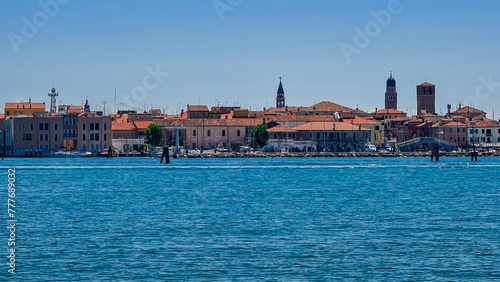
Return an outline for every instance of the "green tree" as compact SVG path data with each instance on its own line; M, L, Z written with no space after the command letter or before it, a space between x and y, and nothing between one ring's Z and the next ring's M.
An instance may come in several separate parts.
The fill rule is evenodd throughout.
M267 126L264 124L260 124L253 128L253 129L250 134L250 145L254 147L254 148L258 146L262 146L266 145L267 139L268 141L269 135L267 130Z
M147 128L145 132L146 140L147 138L147 143L151 145L154 149L155 146L160 146L163 134L163 130L161 126L155 123L151 123Z

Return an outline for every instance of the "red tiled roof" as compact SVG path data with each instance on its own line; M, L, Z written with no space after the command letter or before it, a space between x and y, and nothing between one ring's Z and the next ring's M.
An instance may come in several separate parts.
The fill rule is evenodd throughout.
M416 86L434 86L436 85L426 82L423 83Z
M465 114L469 113L476 114L487 114L483 111L470 106L466 106L453 112L451 113L454 114Z
M191 112L207 112L209 111L208 106L204 105L188 105L187 108L188 111Z
M154 122L151 121L134 121L135 128L136 126L137 128L138 129L145 129L152 123Z
M297 132L297 131L293 129L286 125L280 125L273 127L269 129L268 128L268 132L274 133L285 132L289 132L294 133L292 132Z
M377 114L378 115L389 114L405 114L406 116L406 113L402 111L400 111L396 109L381 109L371 113L369 114L373 115Z
M112 130L115 131L131 131L136 129L135 125L132 123L119 123L113 122L112 125Z
M381 123L371 120L373 119L368 119L356 116L352 120L353 124L360 125L381 125ZM349 122L349 120L345 120L348 122Z
M335 130L345 130L343 131L352 130L356 131L361 130L370 130L356 125L344 122L308 122L308 123L295 127L292 129L299 131L306 131L313 130L317 131L322 130L333 130L335 127Z
M322 102L315 104L305 108L300 107L299 110L307 112L307 111L311 112L316 111L334 111L338 112L339 111L341 112L346 111L350 112L354 110L353 109L337 104L327 101L322 101Z

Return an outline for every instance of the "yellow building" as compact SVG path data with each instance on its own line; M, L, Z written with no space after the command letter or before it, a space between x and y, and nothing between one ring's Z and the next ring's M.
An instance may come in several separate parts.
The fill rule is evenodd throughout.
M4 110L5 116L6 118L16 116L30 116L34 114L41 114L46 112L45 105L45 103L18 102L20 103L6 103L5 106Z
M380 147L384 142L383 134L384 130L384 126L380 123L375 121L372 119L363 118L359 117L354 117L353 119L349 120L344 120L344 122L351 123L357 125L361 125L362 127L370 130L370 143L376 146L376 147Z

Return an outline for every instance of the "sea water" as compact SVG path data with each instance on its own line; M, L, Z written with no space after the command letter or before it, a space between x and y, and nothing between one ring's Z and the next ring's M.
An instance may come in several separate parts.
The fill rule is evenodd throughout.
M9 229L4 228L0 235L0 243L3 247L0 279L12 279L21 281L120 280L154 281L159 280L280 280L284 281L307 280L500 280L500 158L479 158L478 163L466 158L443 158L437 163L427 158L325 158L263 159L172 159L170 164L160 164L158 159L141 158L17 159L0 160L2 188L0 195L1 219L7 226L7 170L15 167L16 191L15 217L17 221L15 233L16 274L8 273Z

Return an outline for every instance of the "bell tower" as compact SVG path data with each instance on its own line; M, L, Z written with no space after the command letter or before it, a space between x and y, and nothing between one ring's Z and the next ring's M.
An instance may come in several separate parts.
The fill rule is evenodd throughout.
M391 70L390 75L390 76L387 80L386 84L385 101L385 109L397 109L397 99L396 82L392 75L392 71Z
M285 106L285 95L281 80L283 78L279 77L280 79L280 81L277 93L276 104L276 108L284 108Z

